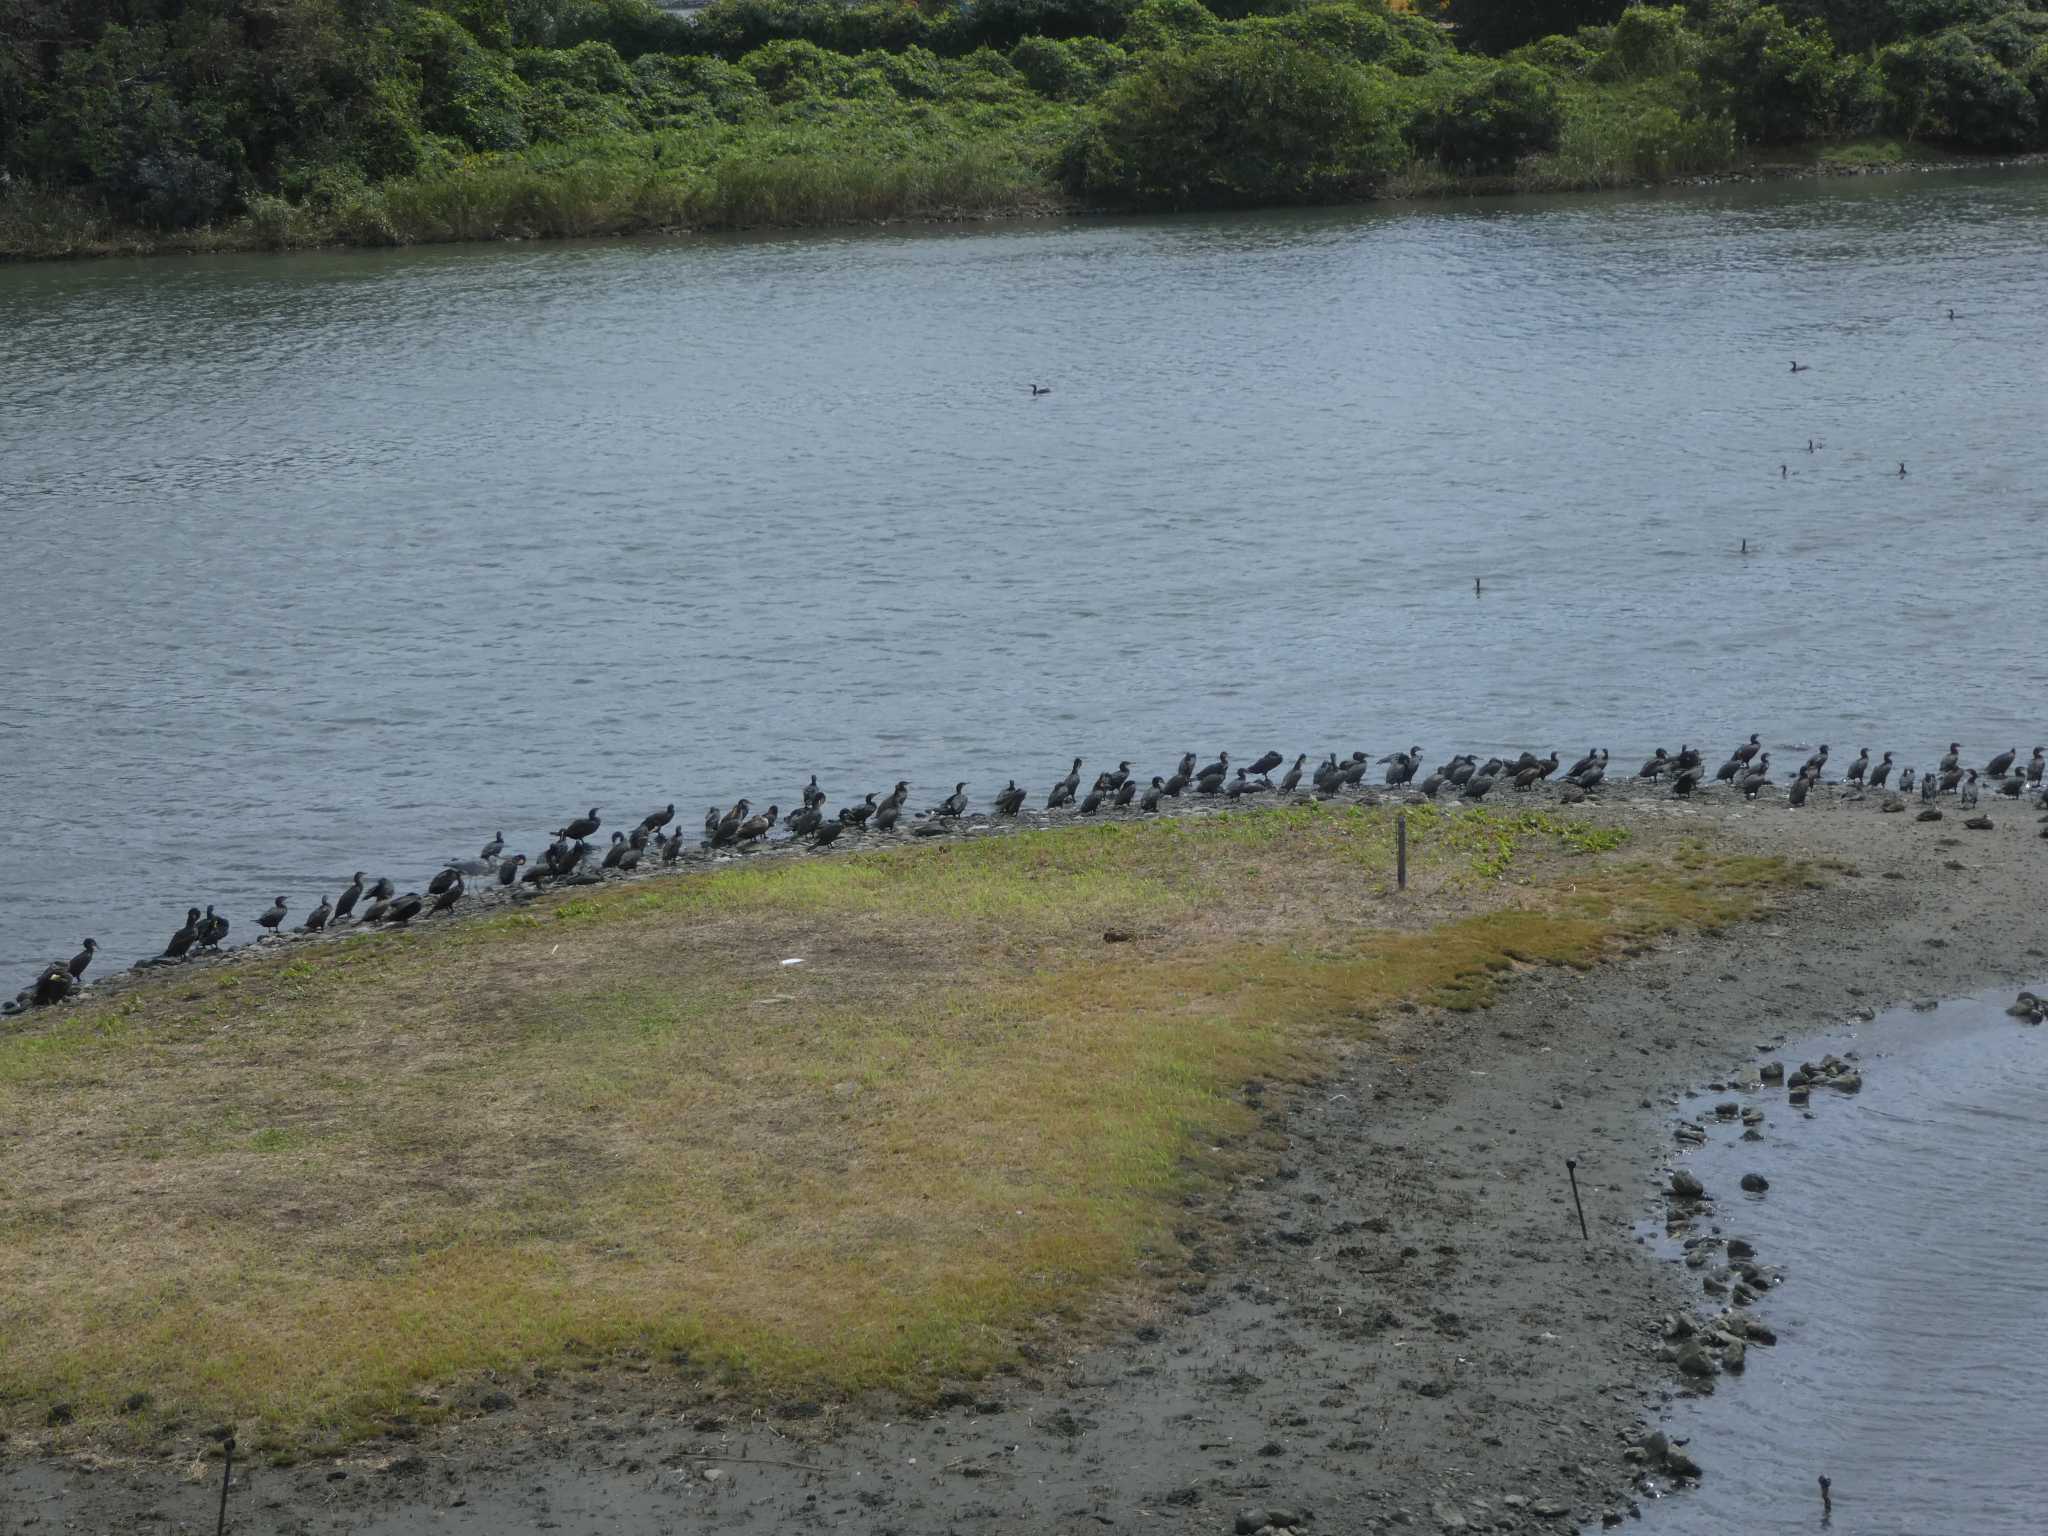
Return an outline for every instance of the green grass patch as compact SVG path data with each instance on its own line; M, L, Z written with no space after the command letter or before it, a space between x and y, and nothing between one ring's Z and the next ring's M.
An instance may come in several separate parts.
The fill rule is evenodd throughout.
M1593 965L1614 943L1741 920L1810 874L1783 861L1634 846L1612 828L1533 812L1411 808L1411 887L1393 892L1393 811L1305 806L1194 818L1111 822L825 858L774 858L605 889L447 928L347 940L153 980L105 1001L42 1016L0 1042L0 1268L0 1422L39 1434L52 1401L75 1409L59 1445L148 1439L167 1422L231 1422L286 1455L419 1418L422 1390L453 1406L480 1372L568 1362L687 1359L754 1392L929 1392L1009 1362L1032 1330L1079 1317L1148 1258L1173 1254L1179 1195L1256 1157L1238 1083L1321 1071L1333 1039L1375 1040L1400 1001L1481 1009L1518 968ZM152 1396L146 1414L119 1412L136 1391Z

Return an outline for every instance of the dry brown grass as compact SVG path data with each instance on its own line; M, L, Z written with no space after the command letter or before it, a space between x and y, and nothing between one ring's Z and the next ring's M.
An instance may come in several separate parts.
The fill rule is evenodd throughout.
M1615 836L1528 815L1416 812L1412 889L1392 898L1390 812L1306 808L1190 820L1108 824L840 857L755 861L718 873L644 882L441 929L346 940L164 977L0 1039L0 1419L37 1428L54 1401L73 1405L72 1441L147 1437L170 1423L234 1419L277 1446L342 1441L485 1369L586 1355L687 1356L757 1389L921 1390L1009 1359L1024 1331L1079 1310L1149 1253L1169 1252L1176 1193L1227 1168L1249 1116L1232 1092L1248 1076L1312 1073L1335 1035L1370 1036L1397 1000L1479 1007L1517 965L1591 963L1616 940L1747 916L1793 869L1680 848L1611 853ZM124 1416L122 1399L141 1390L153 1406Z

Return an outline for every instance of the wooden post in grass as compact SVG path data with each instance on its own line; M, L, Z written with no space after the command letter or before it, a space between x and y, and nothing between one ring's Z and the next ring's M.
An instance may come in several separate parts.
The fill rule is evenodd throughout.
M1397 843L1397 889L1405 890L1407 878L1407 828L1405 811L1397 813L1396 823Z
M217 1536L224 1536L228 1497L233 1458L236 1446L235 1439L231 1435L223 1442L223 1477L217 1526Z

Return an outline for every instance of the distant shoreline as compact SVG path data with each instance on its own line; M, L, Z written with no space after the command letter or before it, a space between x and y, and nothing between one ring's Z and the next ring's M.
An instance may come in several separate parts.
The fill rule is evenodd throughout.
M1211 217L1218 209L1165 213L1155 209L1114 207L1068 199L1049 186L1041 197L991 205L796 221L696 225L595 218L587 228L541 229L515 221L483 233L366 239L339 232L308 238L279 235L249 215L220 226L168 234L112 225L97 234L0 245L0 266L168 256L331 253L341 251L462 245L479 246L557 242L687 240L705 237L857 229L912 229L960 224L1089 219ZM1554 194L1632 193L1786 181L1907 177L2031 170L2048 166L2048 151L1887 160L1828 157L1837 146L1819 143L1792 149L1811 159L1759 158L1725 169L1656 179L1625 175L1588 180L1538 175L1465 175L1419 165L1390 177L1371 198L1326 203L1282 204L1230 212L1286 212L1305 208L1338 209ZM10 221L0 218L0 242L5 242Z

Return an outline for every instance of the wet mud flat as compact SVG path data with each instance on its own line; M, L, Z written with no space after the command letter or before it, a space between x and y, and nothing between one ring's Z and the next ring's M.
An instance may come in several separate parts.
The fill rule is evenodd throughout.
M238 1470L229 1498L231 1529L290 1532L851 1530L1234 1531L1248 1520L1311 1531L1564 1529L1626 1520L1674 1479L1644 1466L1641 1447L1687 1387L1666 1334L1671 1314L1698 1305L1698 1273L1661 1260L1642 1232L1671 1168L1672 1106L1739 1062L1864 1009L2036 979L2044 969L2038 926L2018 921L2048 856L2027 813L1981 836L1852 807L1682 805L1617 797L1589 818L1691 818L1733 847L1834 861L1829 877L1761 923L1649 945L1591 973L1531 970L1489 1010L1449 1018L1418 1010L1388 1041L1349 1049L1318 1083L1241 1088L1260 1113L1260 1173L1188 1206L1187 1260L1105 1306L1103 1325L1067 1335L1056 1325L1017 1371L963 1384L934 1412L885 1403L751 1402L719 1393L680 1370L510 1373L463 1423L356 1446L343 1460ZM0 1469L0 1530L212 1530L221 1463L51 1464L17 1443ZM1707 1482L1731 1472L1708 1439L1685 1446ZM1582 1242L1564 1166L1575 1159L1590 1237Z

